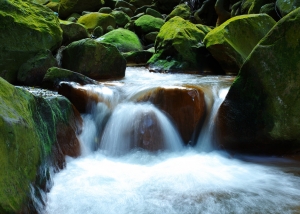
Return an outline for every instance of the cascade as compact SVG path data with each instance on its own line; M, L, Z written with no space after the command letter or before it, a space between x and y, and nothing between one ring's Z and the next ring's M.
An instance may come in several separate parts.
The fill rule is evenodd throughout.
M98 86L88 85L84 87L99 95L101 102L91 106L89 112L82 115L84 122L83 131L80 137L82 145L82 156L76 159L68 158L66 168L53 176L54 184L51 190L47 195L46 214L90 213L123 214L134 213L151 214L156 213L177 214L198 213L295 213L299 211L300 197L300 180L296 173L300 174L291 162L277 158L268 158L244 157L237 159L233 158L228 153L214 150L214 117L221 103L224 99L233 80L231 77L209 76L199 76L183 74L159 74L149 73L145 68L127 68L126 77L121 80L106 82ZM177 87L196 86L201 88L205 93L206 114L200 134L196 134L196 147L184 146L176 126L168 114L150 102L140 102L139 98L161 86L168 87ZM277 165L289 165L285 168ZM294 174L288 172L292 170Z

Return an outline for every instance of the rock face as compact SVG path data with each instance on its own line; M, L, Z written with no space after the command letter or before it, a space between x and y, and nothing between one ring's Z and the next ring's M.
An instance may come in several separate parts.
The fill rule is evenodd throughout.
M104 3L104 1L102 0L88 0L90 1L82 0L60 0L59 11L59 17L62 18L66 18L73 13L81 13L84 11L97 11Z
M105 32L108 26L112 26L114 29L116 25L115 19L112 15L103 13L93 12L94 13L89 13L82 16L78 19L78 23L84 25L89 32L92 32L95 28L99 26L102 27L102 28Z
M144 95L137 100L140 101L149 101L168 114L171 118L177 127L182 138L186 144L192 141L193 134L202 124L205 118L206 108L203 91L199 88L188 88L180 87L166 88L160 87Z
M265 14L254 14L252 15L245 15L234 17L209 32L204 39L204 42L207 48L215 59L219 62L223 69L229 74L237 74L240 68L250 53L257 44L268 32L276 23L271 17Z
M299 108L300 102L299 95L300 67L299 63L300 43L299 44L300 36L297 31L297 27L300 23L300 9L297 9L279 21L263 39L259 43L247 59L240 71L218 113L217 119L217 123L220 134L220 146L226 149L252 153L266 153L277 154L294 153L300 150L300 115Z
M150 70L173 71L188 70L204 70L204 67L207 61L204 57L208 54L207 51L201 42L205 38L205 33L197 28L194 24L179 17L174 17L164 24L156 38L155 45L155 53L151 59L148 62Z
M23 89L16 88L8 83L4 79L0 78L0 143L0 168L1 172L0 179L0 209L1 213L36 213L35 207L31 206L36 202L31 201L30 194L30 185L34 186L36 192L39 188L46 190L49 179L49 167L62 168L64 165L64 155L75 157L80 154L80 149L79 142L76 136L80 130L80 122L76 118L81 117L74 110L70 102L65 97L49 97L43 98L39 96L35 96Z
M114 78L123 77L125 74L126 65L126 61L116 47L110 44L105 43L101 43L92 39L84 39L72 43L63 50L62 55L62 67L66 69L74 71L80 73L93 79Z
M55 58L53 56L50 50L44 50L40 51L37 55L30 59L20 67L17 78L19 83L29 86L40 86L45 75L48 69L52 67L57 66L57 62Z
M131 31L125 29L119 28L120 29L113 30L99 38L96 40L98 41L111 44L117 47L117 49L121 52L139 51L143 50L142 44L141 43L137 35Z
M26 1L16 0L9 0L5 1L0 1L0 23L1 21L0 30L0 76L10 82L15 82L17 77L17 73L20 66L35 55L42 50L48 49L52 51L60 46L62 39L62 32L59 26L59 20L51 10L43 6Z

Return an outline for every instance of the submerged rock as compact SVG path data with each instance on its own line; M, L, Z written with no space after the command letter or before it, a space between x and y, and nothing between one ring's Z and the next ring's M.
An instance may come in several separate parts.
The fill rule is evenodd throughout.
M201 126L204 121L206 114L206 105L203 92L200 88L192 87L160 87L147 93L141 97L136 100L145 102L149 101L167 114L171 118L175 125L178 129L181 136L183 140L186 144L192 141L193 135Z
M80 73L93 79L116 78L123 77L125 74L126 65L126 61L124 58L115 46L107 43L101 43L95 40L91 39L84 39L72 43L65 48L62 53L62 67L66 69L74 71Z
M207 48L215 59L219 62L223 69L229 74L237 74L240 68L250 53L259 41L259 40L263 38L276 23L271 17L265 14L255 14L253 15L244 15L235 17L230 19L218 27L215 28L208 33L204 39L204 42Z
M49 9L41 5L31 3L27 1L15 0L8 0L4 1L0 1L0 18L1 22L0 27L0 76L10 82L15 82L17 77L17 73L21 65L34 56L40 51L48 49L52 51L60 47L62 39L62 33L57 16Z
M107 33L101 37L96 40L98 41L111 44L117 47L117 49L121 52L139 51L143 50L142 44L141 43L137 35L133 32L126 29L120 28L115 30L114 30Z
M299 110L300 102L299 96L300 88L299 84L300 78L299 56L300 52L300 35L297 30L300 23L300 9L297 9L279 21L263 39L259 43L252 52L244 63L225 100L219 110L217 117L217 125L220 135L220 146L225 149L252 153L275 154L297 153L300 149L300 114Z
M53 96L47 97L35 96L21 88L16 88L8 83L4 79L0 78L0 158L0 168L1 172L0 179L0 209L1 213L37 213L39 208L37 204L44 204L39 193L39 189L48 190L50 179L50 166L54 166L57 169L62 168L65 162L64 155L75 157L80 154L80 147L76 134L79 134L80 128L80 115L75 112L71 104L67 99L61 96ZM31 193L36 196L35 201L31 200Z

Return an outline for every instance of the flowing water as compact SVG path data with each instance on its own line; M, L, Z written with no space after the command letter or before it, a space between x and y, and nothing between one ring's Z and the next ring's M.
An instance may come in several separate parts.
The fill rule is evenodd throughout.
M296 163L288 160L276 158L238 156L215 150L214 127L214 117L233 80L231 77L186 75L187 74L160 74L150 73L142 68L127 68L126 77L120 80L108 82L100 86L84 86L90 90L99 94L103 101L90 107L90 113L83 115L84 123L83 131L80 137L82 145L82 156L75 159L67 158L67 165L65 169L54 175L54 185L47 195L47 204L45 213L52 214L72 214L76 213L99 214L150 214L163 213L167 214L226 213L300 213L300 170ZM183 145L181 138L169 117L151 103L137 103L138 98L144 94L158 87L183 87L187 85L200 87L204 91L207 108L207 115L201 132L195 141L197 145L193 147ZM156 152L147 151L139 148L140 143L148 149ZM153 136L159 143L153 142ZM147 133L152 138L144 137Z

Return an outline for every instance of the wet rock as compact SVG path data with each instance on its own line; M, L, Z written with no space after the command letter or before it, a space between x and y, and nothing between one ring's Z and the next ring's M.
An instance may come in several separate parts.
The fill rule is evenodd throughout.
M57 66L57 62L50 51L49 50L40 51L37 55L30 59L19 68L17 79L19 83L23 85L32 86L40 86L45 75L48 69L52 67Z
M82 85L89 84L97 84L97 81L95 81L79 73L75 72L69 70L56 67L49 68L43 79L42 83L42 87L45 88L55 90L57 90L59 83L63 81L74 82L78 83Z
M59 17L63 19L67 18L67 17L73 13L80 13L80 14L84 11L98 11L101 6L103 5L102 2L103 1L95 0L88 0L90 1L82 0L60 0L59 11Z
M136 31L138 35L144 35L151 32L159 31L160 29L163 25L165 23L164 20L160 19L161 18L156 18L152 16L148 15L144 15L135 20L134 25L135 31Z
M116 78L123 77L125 74L126 65L126 61L116 47L110 44L106 43L101 43L92 39L85 39L71 43L65 48L62 53L62 67L66 69L74 71L82 74L93 79Z
M92 32L97 26L101 26L103 28L101 29L105 29L109 26L113 26L111 27L115 28L116 24L115 18L112 15L103 13L93 12L82 16L78 19L78 23L84 25L89 32Z
M181 5L177 5L171 12L167 17L166 20L167 21L172 18L176 16L178 16L186 20L189 20L191 15L190 7L186 4L179 4Z
M81 40L82 39L89 38L89 34L87 30L83 25L76 23L73 22L60 20L60 26L63 31L63 44L66 45L67 45L75 41Z
M244 15L235 17L230 19L218 27L215 28L208 33L204 39L206 47L212 55L220 64L227 74L237 74L240 68L252 50L256 45L268 32L276 23L271 17L265 14L257 14L253 15ZM244 36L249 35L251 36Z
M125 53L123 55L127 62L127 65L145 65L150 58L152 57L153 53L150 51L144 50L140 50L142 51L133 51Z
M300 137L299 132L300 116L298 108L300 104L300 100L298 96L300 89L298 84L300 80L299 69L299 60L300 46L299 42L300 38L296 29L300 22L300 9L297 9L279 21L259 43L251 53L241 68L239 74L231 87L227 96L220 108L217 117L217 125L220 136L220 146L225 149L248 153L280 155L294 153L300 150Z
M0 133L0 143L1 151L0 166L1 174L0 178L1 182L0 189L0 210L4 213L36 213L35 207L27 205L37 202L41 205L44 203L38 193L39 189L46 189L46 183L50 181L49 170L52 165L57 169L64 167L64 156L69 155L76 158L80 153L80 149L79 142L76 136L80 132L81 116L74 111L70 102L65 98L61 96L54 96L44 97L34 95L23 89L14 87L0 77L0 122L1 126ZM30 185L32 185L35 196L35 202L31 201L31 194ZM61 138L59 132L62 132L69 136L70 141Z
M115 19L116 23L118 27L123 27L130 21L130 17L125 13L122 11L113 11L110 13Z
M34 56L40 51L47 49L53 51L61 45L62 37L62 32L59 26L59 21L56 15L49 9L41 5L35 4L26 1L14 0L16 1L8 0L6 1L0 1L0 9L1 7L0 16L1 21L0 30L0 76L10 82L15 82L17 78L17 73L21 65Z
M186 144L193 140L193 133L198 130L201 126L205 118L206 112L206 106L203 91L199 88L193 87L169 87L160 87L149 92L136 100L144 102L149 101L167 114L175 124L179 131L183 140Z
M119 29L114 30L107 33L101 37L97 39L97 41L111 44L117 47L117 49L121 52L139 51L143 50L142 44L136 34L126 29L119 28Z

